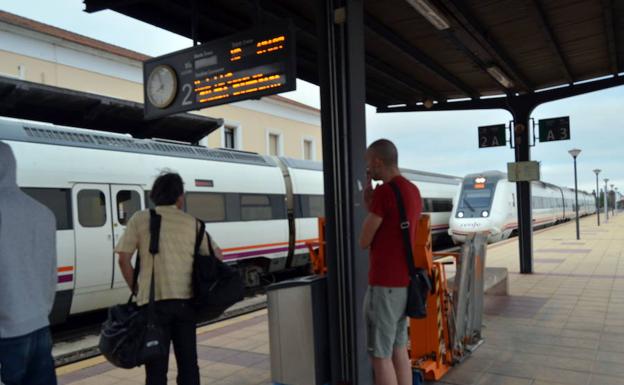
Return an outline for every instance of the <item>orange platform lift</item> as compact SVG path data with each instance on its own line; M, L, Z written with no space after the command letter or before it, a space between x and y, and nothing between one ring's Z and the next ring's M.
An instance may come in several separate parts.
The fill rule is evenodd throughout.
M453 300L453 291L449 289L445 269L447 265L459 265L463 253L469 252L475 248L464 247L462 253L434 253L432 249L430 217L422 214L413 243L413 253L416 266L428 269L433 285L433 289L429 296L427 304L427 317L423 319L410 319L409 330L410 343L409 350L413 368L422 372L426 380L438 380L444 376L453 365L461 361L469 351L466 346L475 346L473 335L466 339L458 334L466 334L457 331L455 325L455 308ZM323 275L327 273L325 242L325 218L319 218L319 243L307 242L313 274ZM457 281L454 286L459 286Z

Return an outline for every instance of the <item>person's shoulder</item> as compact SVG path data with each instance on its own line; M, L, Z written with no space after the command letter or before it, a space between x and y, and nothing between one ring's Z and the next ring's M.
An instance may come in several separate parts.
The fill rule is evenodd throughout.
M135 212L130 218L129 221L135 222L139 222L149 221L150 211L150 209L146 209Z
M403 187L413 194L420 194L420 192L416 184L411 181L408 179L402 176Z

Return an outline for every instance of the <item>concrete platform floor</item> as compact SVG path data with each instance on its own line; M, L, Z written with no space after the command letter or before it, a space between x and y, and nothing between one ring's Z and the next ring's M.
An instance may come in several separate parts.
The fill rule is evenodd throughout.
M619 214L597 228L595 216L581 219L581 240L576 242L574 222L536 232L534 239L534 275L519 275L518 247L515 238L489 246L486 265L509 268L510 297L486 297L484 323L485 343L466 361L453 369L438 384L473 385L624 385L624 214ZM266 310L198 329L199 362L203 384L228 385L251 385L270 384L270 362ZM57 369L60 384L133 385L144 383L144 369L124 370L115 368L99 357ZM176 366L172 356L169 378L169 384L175 384Z
M620 213L597 228L595 215L581 219L580 233L581 239L577 242L574 222L536 232L534 239L534 275L520 275L517 240L490 245L485 265L509 268L510 297L486 297L483 335L486 342L469 359L455 368L437 384L480 385L624 385L624 214Z

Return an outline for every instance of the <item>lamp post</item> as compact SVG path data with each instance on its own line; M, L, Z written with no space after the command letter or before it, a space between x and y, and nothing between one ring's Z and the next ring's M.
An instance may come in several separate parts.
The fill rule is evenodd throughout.
M598 176L601 171L600 169L594 169L593 172L595 173L596 177L596 198L597 218L597 225L600 226L600 207L599 202L600 204L599 197L599 180Z
M608 188L607 184L609 180L608 178L604 178L605 185L604 192L604 196L605 216L605 222L608 222L609 215L608 214Z
M574 161L574 170L575 192L575 197L576 219L576 239L580 241L580 233L579 216L578 197L577 174L577 165L576 161L577 157L582 151L579 149L572 149L567 152L573 157Z

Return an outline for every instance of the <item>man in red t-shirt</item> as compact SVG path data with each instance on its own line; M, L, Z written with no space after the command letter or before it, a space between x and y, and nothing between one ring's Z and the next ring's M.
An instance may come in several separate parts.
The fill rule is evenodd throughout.
M409 278L405 249L402 237L400 215L395 194L389 183L396 184L400 189L411 231L413 237L422 211L422 201L418 188L408 180L402 176L398 167L398 152L393 143L383 138L371 144L366 152L367 172L367 183L364 193L364 200L369 213L364 222L359 242L361 247L365 249L370 248L369 286L365 299L364 308L367 330L367 347L372 358L376 385L412 385L412 371L407 349L408 342L406 309ZM384 183L373 190L371 180L380 180Z

